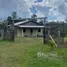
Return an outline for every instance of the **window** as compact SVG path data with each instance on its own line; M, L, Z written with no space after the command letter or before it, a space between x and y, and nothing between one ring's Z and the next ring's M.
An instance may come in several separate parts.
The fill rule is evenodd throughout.
M31 34L33 31L33 29L30 29Z
M26 29L24 27L23 32L26 32Z
M39 28L38 31L39 32L42 30Z

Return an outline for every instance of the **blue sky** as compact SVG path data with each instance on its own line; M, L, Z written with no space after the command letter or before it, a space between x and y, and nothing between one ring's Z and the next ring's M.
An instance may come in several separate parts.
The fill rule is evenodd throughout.
M37 13L37 11L35 7L33 5L30 9L31 12L35 14Z
M32 14L35 14L39 17L45 17L43 16L48 17L48 20L60 20L58 21L63 20L61 21L65 20L66 17L67 19L67 0L0 0L0 19L5 19L9 16L10 16L13 11L16 11L18 16L21 17L31 17Z

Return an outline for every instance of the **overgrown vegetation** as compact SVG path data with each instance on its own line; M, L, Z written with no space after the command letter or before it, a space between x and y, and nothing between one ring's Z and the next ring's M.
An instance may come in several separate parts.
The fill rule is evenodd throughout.
M43 52L45 54L52 53L51 50L51 49L50 45L46 45L46 43L44 46L43 41L43 39L41 38L16 38L15 42L10 42L12 41L8 42L10 41L0 41L0 67L67 67L67 49L65 48L54 48L53 52L57 54L58 56L59 57L55 57L47 58L37 57L37 53L39 52Z

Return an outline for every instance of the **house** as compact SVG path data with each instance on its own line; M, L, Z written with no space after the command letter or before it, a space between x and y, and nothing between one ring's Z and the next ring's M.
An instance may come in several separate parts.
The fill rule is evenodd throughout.
M44 25L37 22L35 21L28 20L20 22L13 24L15 25L16 35L20 37L39 37L43 36L43 31Z

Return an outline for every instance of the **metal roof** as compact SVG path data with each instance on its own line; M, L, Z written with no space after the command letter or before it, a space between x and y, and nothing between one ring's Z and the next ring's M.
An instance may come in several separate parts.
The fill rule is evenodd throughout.
M30 26L18 25L18 27L25 28L44 28L44 26Z
M28 22L30 20L27 20L25 21L14 23L15 26L20 24Z

